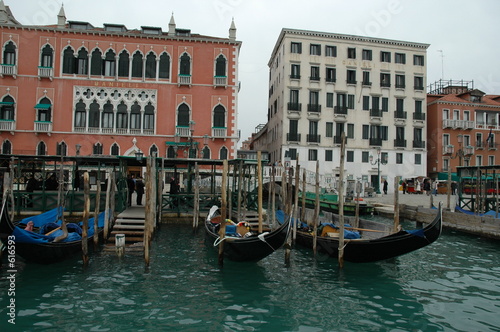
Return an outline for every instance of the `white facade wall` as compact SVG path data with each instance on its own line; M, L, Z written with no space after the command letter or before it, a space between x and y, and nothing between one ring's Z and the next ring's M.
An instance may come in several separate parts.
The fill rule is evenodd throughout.
M380 165L380 178L387 178L391 191L395 175L405 177L425 175L427 162L425 117L416 116L422 120L414 120L416 101L421 101L422 113L426 112L426 51L429 45L417 43L299 30L283 29L278 40L269 63L270 79L267 136L268 150L272 161L284 160L286 151L292 150L298 152L300 165L310 171L315 171L317 161L309 155L316 151L321 174L339 174L340 140L334 137L342 135L339 126L344 123L344 132L349 135L346 146L346 177L353 179L362 179L366 186L376 186L374 182L378 174L378 164L373 164L365 157L372 155L377 159L377 148L387 156L387 165ZM390 86L381 86L381 72L390 76ZM327 79L327 67L335 70L335 81L330 83ZM308 108L311 103L311 93L317 94L319 109L313 104L312 111ZM310 55L311 44L319 45L320 55ZM326 46L335 47L337 56L326 56ZM292 65L300 66L300 78L292 74ZM363 72L368 72L371 85L363 83ZM299 109L288 103L296 104L292 97L293 92L298 95ZM381 61L381 51L390 56L390 62ZM319 76L311 79L312 67L317 67ZM404 78L404 86L396 84L396 75ZM301 45L301 52L292 51L292 43ZM338 95L345 95L345 103L348 109L343 108ZM415 77L420 77L421 89L415 88ZM414 56L418 56L424 62L414 66ZM348 82L348 72L355 73L354 82ZM395 63L397 52L399 62L403 53L406 63ZM327 104L327 94L333 94L333 104ZM290 128L291 120L297 123L297 132ZM403 111L396 116L397 102ZM331 123L333 131L327 133L327 123ZM355 49L355 58L352 52L348 58L348 49ZM371 60L362 58L368 54L371 50ZM378 99L378 108L372 103ZM312 129L316 124L317 132ZM381 111L384 105L387 111ZM330 152L333 158L327 157Z

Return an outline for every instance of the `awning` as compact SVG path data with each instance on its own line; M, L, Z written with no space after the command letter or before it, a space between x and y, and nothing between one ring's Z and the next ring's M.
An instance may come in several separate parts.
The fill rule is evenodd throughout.
M0 102L0 105L14 105L14 102L2 102L4 101Z
M51 108L52 105L50 104L36 104L34 108L37 109L46 109L44 110Z
M178 142L166 141L166 145L169 146L183 146L198 145L199 143L195 141L191 142Z

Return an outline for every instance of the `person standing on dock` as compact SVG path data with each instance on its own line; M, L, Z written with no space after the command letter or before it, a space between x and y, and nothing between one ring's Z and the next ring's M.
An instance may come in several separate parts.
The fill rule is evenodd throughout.
M388 183L386 179L385 179L383 183L383 191L385 195L387 195L388 187Z
M142 205L142 198L144 193L144 189L145 185L143 181L142 177L139 176L136 181L135 186L135 188L137 196L136 201L137 205Z
M130 173L127 179L128 195L128 205L129 207L132 206L132 195L135 190L135 184L134 177L133 173L131 176Z

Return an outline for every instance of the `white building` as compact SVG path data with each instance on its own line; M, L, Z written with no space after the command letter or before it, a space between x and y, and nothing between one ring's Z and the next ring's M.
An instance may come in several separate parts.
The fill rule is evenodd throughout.
M382 179L387 178L391 190L394 176L410 177L426 174L426 130L425 126L426 92L426 51L429 44L283 28L268 63L270 70L267 134L266 140L271 162L284 161L289 157L293 162L298 154L300 166L314 172L318 160L320 165L320 173L327 178L338 176L339 169L341 133L345 132L347 138L345 164L347 179L361 179L365 185L377 188L378 176ZM377 160L384 161L379 166ZM335 180L331 186L335 187Z

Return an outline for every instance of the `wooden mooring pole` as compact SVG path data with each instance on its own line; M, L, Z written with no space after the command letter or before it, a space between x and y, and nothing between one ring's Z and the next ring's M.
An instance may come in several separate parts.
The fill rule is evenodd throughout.
M193 210L194 208L193 215L193 231L196 231L198 227L199 217L199 198L200 194L199 187L199 169L197 161L195 164L195 172L194 191L194 195Z
M101 183L99 179L98 178L96 182L97 187L95 199L94 221L93 227L94 229L93 240L94 246L94 250L98 249L99 242L98 223L100 207L101 184Z
M400 223L399 216L400 212L399 203L399 182L400 178L401 177L397 176L394 179L394 227L393 231L396 232L398 231Z
M315 189L316 195L314 212L313 221L313 252L314 256L316 256L317 250L317 231L319 219L319 194L320 196L319 189L319 161L317 161L316 164L316 180Z
M339 198L338 202L339 206L339 237L338 258L339 268L342 269L344 265L344 243L345 245L344 236L344 172L345 150L345 132L342 132L341 137L340 161L339 186Z
M226 158L223 162L223 171L222 175L221 194L221 221L219 233L220 241L219 245L218 262L219 266L223 268L224 252L224 242L226 230L226 215L227 193L227 182L228 162Z
M88 252L88 223L90 212L90 194L89 173L85 171L84 176L84 205L82 223L83 223L82 232L82 250L83 266L87 266L89 261Z

